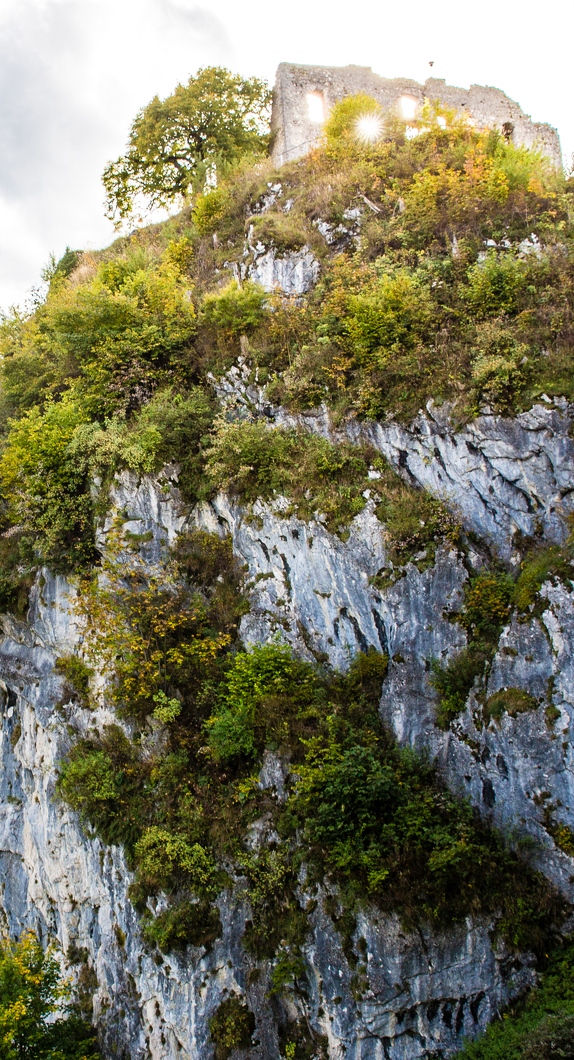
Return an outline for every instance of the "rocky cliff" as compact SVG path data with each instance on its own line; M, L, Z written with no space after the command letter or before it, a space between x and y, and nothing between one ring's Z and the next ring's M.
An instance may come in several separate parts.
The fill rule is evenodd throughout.
M279 1056L279 1034L287 1016L307 1022L312 1036L334 1056L407 1060L451 1050L486 1024L503 1004L533 980L532 958L491 941L491 922L475 918L443 930L405 931L397 917L365 911L356 922L349 952L325 909L326 891L313 900L301 876L300 901L310 909L311 931L303 949L310 992L287 1002L268 997L269 972L242 949L241 938L249 910L240 875L218 901L223 931L210 950L189 946L184 955L157 956L142 943L138 918L126 894L131 877L120 849L106 847L55 796L55 772L72 739L114 719L104 707L89 711L67 700L63 679L54 673L54 661L81 649L72 584L44 569L33 590L27 623L5 618L0 658L3 691L1 839L3 918L12 931L28 925L59 939L64 953L80 955L80 980L92 996L106 1050L144 1057L212 1057L209 1021L225 997L245 996L256 1020L255 1044L242 1056ZM242 619L241 634L246 644L263 642L279 634L303 655L327 657L333 666L344 669L355 652L373 647L390 655L389 671L382 688L381 711L401 742L436 755L446 780L507 832L534 840L536 864L571 898L573 861L548 832L550 806L563 824L574 829L574 799L571 750L573 710L571 665L574 624L570 583L542 586L543 609L535 616L514 616L504 629L488 676L487 699L502 689L520 688L535 700L530 711L486 719L471 690L465 710L446 733L435 726L436 693L429 683L429 658L448 659L465 647L466 632L449 617L461 607L469 560L455 546L441 545L431 566L409 562L386 587L377 585L376 573L390 568L385 534L369 500L344 540L327 532L321 521L307 522L285 514L286 500L255 504L250 513L224 495L189 511L182 503L172 467L170 486L124 472L111 490L114 509L126 512L128 532L147 536L145 555L152 566L163 543L189 525L232 536L234 552L248 567L250 610ZM431 414L409 428L378 428L374 440L407 476L441 483L466 483L456 500L467 527L483 526L500 549L512 553L511 529L532 530L536 519L545 519L549 532L564 537L561 502L566 506L571 444L567 406L540 406L514 423L488 416L457 435ZM283 798L284 766L273 756L266 758L259 780L278 799ZM262 819L252 842L264 845L272 840ZM110 515L101 533L101 545L114 520ZM481 544L469 555L480 567ZM326 419L318 418L314 427L326 430ZM548 705L557 710L548 724Z
M452 1056L538 980L541 956L569 931L574 892L572 436L573 250L570 185L541 159L494 132L483 134L439 107L392 126L392 136L368 147L355 139L355 112L344 104L328 126L326 146L282 169L241 170L174 219L55 272L45 303L2 330L0 597L1 601L0 874L3 927L14 936L27 926L56 944L107 1057L162 1060L413 1060Z

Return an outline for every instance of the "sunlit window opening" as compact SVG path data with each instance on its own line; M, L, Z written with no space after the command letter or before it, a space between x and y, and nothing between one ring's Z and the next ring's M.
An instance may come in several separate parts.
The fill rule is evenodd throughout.
M373 143L381 137L383 130L383 121L381 116L375 112L371 112L360 116L356 119L355 126L355 134L359 140L368 143Z
M307 96L308 116L310 120L315 123L323 123L325 118L324 109L324 104L322 96L318 93L309 93Z
M415 116L418 101L414 98L409 96L402 96L400 100L401 111L405 119L413 119Z

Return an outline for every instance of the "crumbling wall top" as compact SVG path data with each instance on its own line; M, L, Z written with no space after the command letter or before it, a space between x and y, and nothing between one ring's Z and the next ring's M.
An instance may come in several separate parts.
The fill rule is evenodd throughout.
M274 135L273 158L279 165L306 154L320 139L324 122L334 104L349 94L364 93L373 97L386 109L400 108L405 117L416 117L426 98L467 113L477 128L498 128L516 145L541 150L558 169L562 164L560 141L556 129L545 123L534 123L519 105L498 88L474 85L467 89L447 85L443 79L429 78L423 85L409 78L386 79L373 72L371 68L351 65L344 67L307 66L281 62L277 70L274 92L271 124Z

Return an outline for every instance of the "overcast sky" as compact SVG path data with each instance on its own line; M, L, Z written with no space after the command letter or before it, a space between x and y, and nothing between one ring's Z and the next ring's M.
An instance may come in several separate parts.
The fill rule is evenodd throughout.
M486 84L499 86L536 120L557 126L568 162L574 150L571 77L574 7L562 0L548 0L544 5L529 1L487 0L471 5L452 0L404 0L400 3L331 0L322 4L301 0L207 0L203 4L189 0L0 0L0 308L23 301L53 252L58 258L69 244L73 249L105 246L113 237L112 225L104 219L101 174L106 163L123 152L132 117L156 94L164 97L203 65L223 65L238 73L272 79L280 61L327 65L366 64L385 77L408 76L422 82L431 74L455 85Z

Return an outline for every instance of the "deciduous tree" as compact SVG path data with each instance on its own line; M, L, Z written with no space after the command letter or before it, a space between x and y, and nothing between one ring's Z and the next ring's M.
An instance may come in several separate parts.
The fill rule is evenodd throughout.
M4 941L0 943L0 1056L5 1060L94 1060L98 1054L93 1030L70 1009L71 983L62 976L58 962L51 947L44 950L34 933L30 931L23 934L18 942Z
M231 162L245 152L261 152L268 143L270 92L266 83L254 77L246 79L218 66L202 69L184 85L178 85L174 93L162 101L157 96L138 113L131 127L126 153L106 167L102 178L107 196L107 216L120 221L133 214L135 201L141 195L149 208L165 206L186 195L193 184L202 185L209 170L226 162Z

